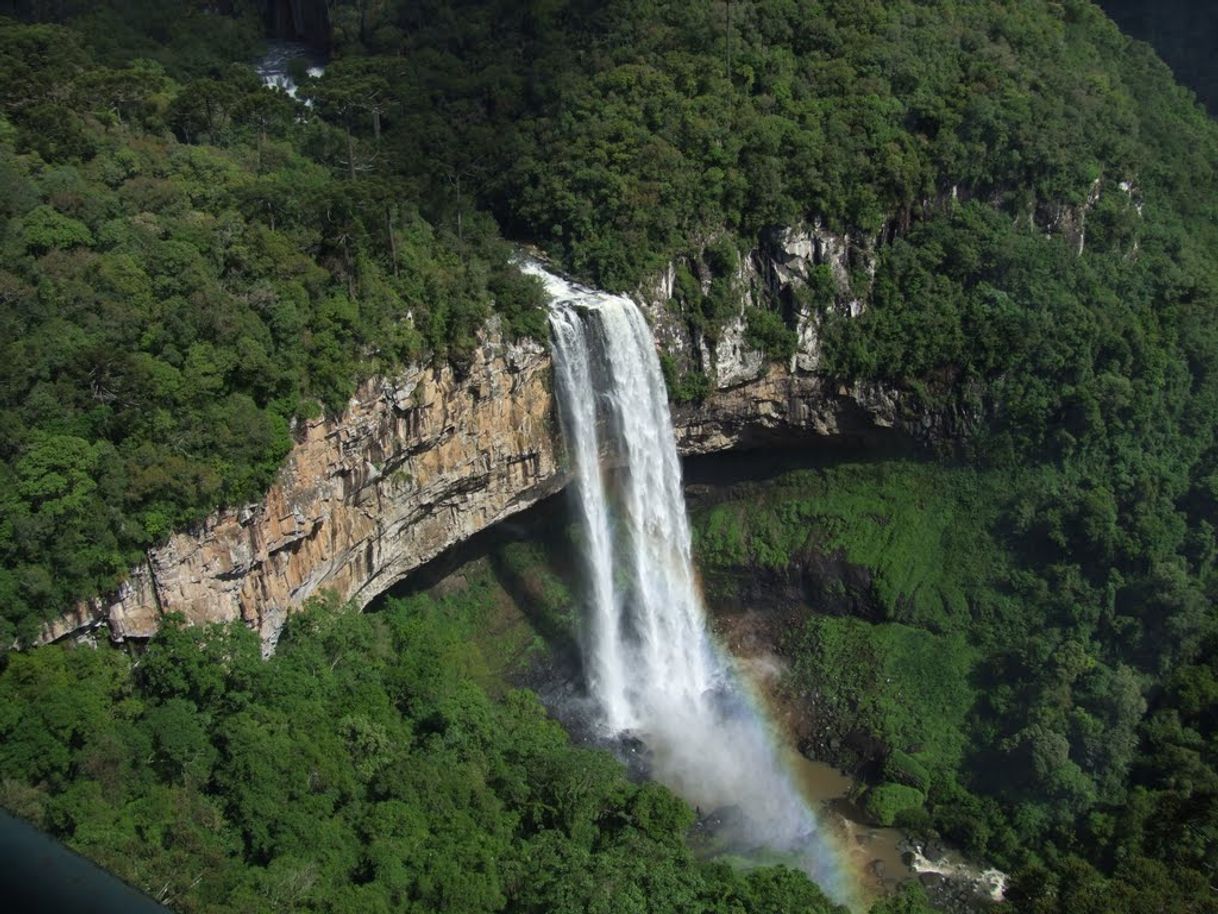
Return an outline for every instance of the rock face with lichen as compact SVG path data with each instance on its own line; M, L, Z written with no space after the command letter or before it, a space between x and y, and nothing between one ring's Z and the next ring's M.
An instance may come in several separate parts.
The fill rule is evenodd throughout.
M276 482L261 503L223 510L151 550L116 593L84 602L43 630L43 642L104 625L113 640L150 638L166 613L181 613L192 623L242 620L260 633L267 651L273 647L288 613L325 589L362 606L447 548L560 490L567 482L553 396L551 360L546 348L535 342L508 343L493 321L486 329L469 365L462 370L415 366L390 379L380 378L363 383L341 417L305 422ZM902 414L898 393L872 385L840 386L813 371L820 357L815 315L797 314L801 346L788 365L770 365L744 338L742 318L733 322L712 348L663 315L661 299L671 282L671 269L638 298L651 317L660 348L680 359L703 361L716 381L704 401L674 407L675 431L682 454L702 454L735 448L798 444L833 437L874 435L895 427L919 433ZM844 273L845 243L814 229L778 234L741 262L742 308L753 304L767 287L772 298L805 281L812 266L828 263L836 276Z
M676 300L679 271L686 271L706 295L711 289L713 275L705 256L691 256L669 265L649 284L644 284L637 296L648 315L659 345L681 372L697 371L706 377L712 389L728 390L759 381L771 373L765 355L748 341L748 314L751 309L778 310L795 333L797 347L787 367L791 375L810 375L822 366L820 327L828 308L855 318L864 311L875 269L875 239L836 234L815 223L794 227L774 227L762 233L757 247L743 253L728 280L737 308L712 329L687 319Z

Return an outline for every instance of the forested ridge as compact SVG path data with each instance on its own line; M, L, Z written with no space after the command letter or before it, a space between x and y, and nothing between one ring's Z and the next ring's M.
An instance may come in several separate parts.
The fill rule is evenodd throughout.
M802 478L718 519L698 545L705 563L783 567L817 535L883 571L877 593L839 619L814 618L787 643L797 689L825 688L835 726L857 717L886 752L870 759L874 816L941 833L1017 872L1011 903L1022 911L1214 911L1218 840L1218 626L1216 622L1218 129L1147 46L1126 39L1090 2L823 1L690 2L331 2L331 60L321 80L298 74L302 103L261 87L250 69L264 24L254 3L21 3L22 20L0 20L0 643L7 646L77 599L114 587L145 547L218 505L258 498L290 445L292 422L343 406L359 378L414 359L461 361L493 312L511 335L545 333L536 290L509 266L507 238L539 244L569 271L612 289L630 289L675 258L682 266L672 310L709 341L736 305L732 271L766 228L812 222L850 241L849 290L827 281L750 318L750 340L777 357L790 354L793 308L811 303L822 316L825 374L897 388L913 414L952 410L973 429L950 456L967 466L867 476L839 502L821 480ZM524 698L464 706L448 726L404 697L434 684L372 685L362 701L381 704L328 743L353 689L332 638L362 638L378 676L395 677L393 628L430 611L418 606L383 620L353 622L350 635L306 615L271 666L257 667L244 632L171 633L141 661L56 649L4 660L3 801L121 869L157 843L149 872L190 871L185 861L212 860L224 884L179 889L182 904L315 906L468 903L468 910L558 909L557 894L528 899L506 869L475 884L383 870L418 823L379 827L369 810L397 798L374 766L327 780L326 765L358 768L367 746L382 740L425 755L463 739L454 816L502 803L495 847L513 861L543 839L562 860L605 851L605 867L639 863L621 841L660 842L686 910L768 910L805 886L777 874L769 902L735 875L691 861L677 839L687 814L657 790L666 820L649 833L630 804L643 802L609 769L589 789L598 799L558 822L558 799L525 791L519 764L583 768ZM292 777L257 810L236 791L240 726L276 733L300 662L336 691L293 739L323 746L308 779L348 858L320 861L292 823L263 827L296 801ZM197 653L257 685L225 684L249 704L218 711L194 684L155 679L157 656L179 668ZM936 718L870 680L830 672L872 664L927 703L953 693ZM190 810L199 832L167 833L169 810ZM512 761L508 730L545 743ZM707 379L691 377L673 395L700 397ZM847 295L867 300L861 318L843 316ZM96 697L80 718L69 695ZM131 803L99 794L118 783ZM889 523L925 537L904 541Z

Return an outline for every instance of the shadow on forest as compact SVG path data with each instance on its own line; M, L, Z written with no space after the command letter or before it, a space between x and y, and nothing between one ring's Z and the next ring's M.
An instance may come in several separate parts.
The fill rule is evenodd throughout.
M524 682L515 683L536 688L560 682L578 681L583 675L577 633L580 586L579 559L568 533L569 517L564 493L558 493L444 551L383 594L372 606L373 612L386 599L400 599L426 592L438 592L472 563L485 561L495 581L527 621L528 626L546 643L548 657L543 669L526 671Z

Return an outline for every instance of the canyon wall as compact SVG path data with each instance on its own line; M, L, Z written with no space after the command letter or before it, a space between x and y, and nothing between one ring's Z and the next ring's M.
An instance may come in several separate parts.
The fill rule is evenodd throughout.
M267 496L258 504L216 512L195 528L178 533L149 553L115 595L85 602L44 630L41 641L55 640L82 628L105 625L114 641L152 636L165 613L180 612L191 622L242 620L259 631L265 645L272 647L287 613L324 588L364 605L407 573L454 544L560 489L565 482L558 455L548 351L536 342L507 343L493 320L484 332L467 370L415 366L392 378L364 382L341 418L310 421L297 430L297 441Z
M552 366L546 347L532 341L508 342L494 320L485 329L466 369L413 366L395 377L364 382L340 418L309 421L297 429L297 443L267 496L258 504L220 511L151 550L116 593L84 602L43 630L43 643L98 627L116 641L151 637L166 613L181 613L192 623L241 620L258 631L267 650L272 649L288 613L324 589L362 606L445 549L562 489L568 482L552 393ZM815 317L798 314L801 349L788 365L770 365L746 344L737 326L711 347L663 315L663 278L640 296L665 351L709 366L716 383L704 401L673 407L678 446L683 454L700 454L733 448L802 443L838 436L866 436L895 426L919 435L902 412L898 394L872 385L837 386L812 371L819 358ZM776 236L775 246L746 257L741 269L742 309L764 290L781 293L781 283L799 282L813 264L844 256L842 243L807 232Z

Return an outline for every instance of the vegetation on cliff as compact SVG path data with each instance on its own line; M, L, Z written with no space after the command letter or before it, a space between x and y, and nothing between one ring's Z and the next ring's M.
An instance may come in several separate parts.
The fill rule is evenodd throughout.
M1207 445L1213 329L1216 130L1146 47L1124 39L1091 3L823 2L804 7L777 0L707 4L428 2L331 5L333 60L322 79L300 77L307 108L259 85L247 65L258 43L258 5L22 3L23 14L67 24L3 24L4 300L3 453L6 526L0 528L2 644L75 599L113 586L143 547L215 506L260 493L289 443L290 422L322 405L340 409L357 377L423 353L460 360L492 308L518 333L544 332L533 291L508 268L491 213L508 234L542 243L571 269L612 288L631 287L656 267L684 254L706 266L700 281L684 272L674 304L709 339L734 304L729 274L765 227L811 220L854 240L852 290L873 300L864 321L833 321L833 282L806 295L827 316L827 370L844 377L882 377L930 403L950 403L994 417L996 448L1020 459L1079 455L1112 478L1146 449L1141 485L1170 501L1207 474L1193 471ZM748 339L776 359L790 355L792 301L748 314ZM692 375L676 393L697 398L706 384Z
M673 257L698 261L699 276L677 274L676 305L693 328L709 336L731 307L732 242L746 250L766 227L811 221L850 240L848 290L868 303L863 319L848 318L816 289L806 290L823 317L824 371L845 380L882 380L912 409L954 412L975 429L961 454L984 471L984 491L960 510L940 500L907 512L900 522L921 533L948 518L992 517L977 540L932 558L941 567L975 559L937 598L914 596L898 573L891 589L908 599L880 635L854 623L817 622L793 652L809 670L818 657L838 674L853 661L906 671L907 694L930 700L919 679L951 685L951 700L934 714L902 713L898 693L851 679L850 701L869 701L872 727L928 728L930 770L954 772L961 791L930 798L945 828L975 849L1027 867L1018 904L1029 910L1139 909L1157 894L1183 911L1212 905L1216 879L1212 675L1218 626L1214 609L1218 390L1218 129L1147 46L1128 40L1090 2L961 3L756 0L749 3L439 3L414 20L387 5L375 28L340 35L341 59L328 76L386 73L384 138L413 169L420 195L452 213L473 195L511 232L543 242L573 269L611 288L628 288ZM776 356L790 352L781 328L750 319L750 339ZM799 537L807 528L789 503L776 511ZM788 322L800 300L770 302Z
M119 582L147 546L220 505L259 499L291 445L292 423L345 405L359 379L421 357L463 361L487 317L499 314L508 333L542 333L539 292L506 262L509 251L485 220L469 217L460 236L426 222L393 174L349 167L345 131L261 83L244 60L258 47L256 23L151 4L123 13L90 3L90 12L64 26L0 21L0 512L0 648L36 633L41 621Z
M842 318L833 279L748 316L748 340L776 359L791 355L793 310L811 304L824 320L825 372L886 383L914 408L955 412L976 428L964 451L974 470L924 470L791 483L737 518L721 514L701 541L707 560L781 569L816 535L876 575L866 618L814 619L791 637L792 675L888 747L870 804L877 816L938 829L1021 870L1014 901L1029 912L1212 908L1218 811L1215 751L1218 303L1218 131L1146 47L1126 40L1088 1L732 0L723 3L463 0L331 4L335 59L322 79L300 78L307 106L260 87L248 66L260 29L253 4L28 2L16 5L39 24L0 22L0 651L79 598L113 587L145 546L218 505L258 497L290 444L292 421L343 405L359 377L413 358L462 360L492 312L515 334L544 331L534 289L509 268L499 231L544 245L573 270L611 288L629 288L675 256L700 267L678 272L674 307L708 340L734 306L730 274L766 227L813 221L849 240L850 291L868 300L863 319ZM787 876L741 877L690 862L675 838L687 813L662 792L629 786L602 760L567 748L526 697L491 704L452 670L440 670L398 638L428 612L405 611L339 631L319 609L290 628L279 657L261 668L244 633L170 631L134 672L124 657L53 651L3 660L4 801L142 882L172 879L178 903L376 905L556 907L586 861L623 868L642 901L706 899L808 891ZM446 814L467 876L392 866ZM386 765L433 771L448 793L404 796L413 775L385 779L376 748L388 741ZM546 856L552 882L520 885L525 851ZM310 857L306 826L335 829L333 858ZM882 668L885 682L823 671ZM707 379L687 377L680 394L702 396ZM450 644L438 622L417 644ZM201 862L217 882L191 885ZM487 830L464 829L476 809Z

